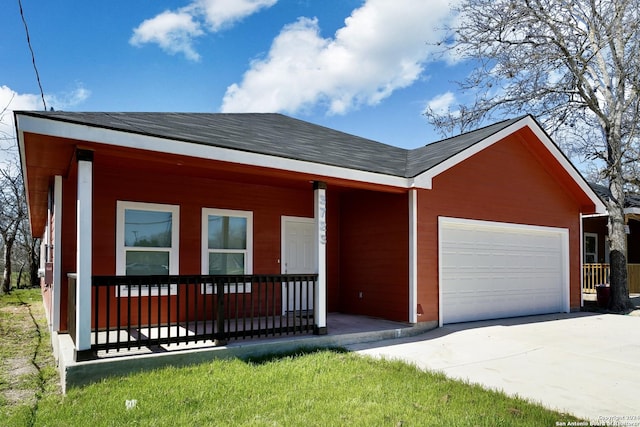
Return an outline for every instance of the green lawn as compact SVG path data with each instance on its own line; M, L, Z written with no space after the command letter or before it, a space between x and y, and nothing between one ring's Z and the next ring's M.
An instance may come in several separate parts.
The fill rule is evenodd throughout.
M168 368L104 381L79 389L71 389L65 397L49 386L46 378L41 383L41 393L32 402L28 416L20 416L19 411L2 409L0 424L19 425L54 426L250 426L430 426L555 426L557 422L575 421L575 419L524 401L446 378L442 375L423 372L404 363L376 360L337 350L324 350L301 354L276 356L261 360L222 360L185 368Z

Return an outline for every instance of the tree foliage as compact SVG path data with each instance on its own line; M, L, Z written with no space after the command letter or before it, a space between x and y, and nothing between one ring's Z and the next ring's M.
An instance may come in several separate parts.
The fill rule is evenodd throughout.
M638 136L640 113L640 39L639 34L640 0L461 0L456 9L459 18L449 32L444 53L453 61L470 61L476 66L465 80L458 82L462 92L467 94L470 100L446 111L427 110L425 114L430 121L444 132L463 131L498 117L533 114L569 154L580 154L596 166L602 179L608 183L611 195L606 202L609 214L609 235L611 248L611 310L624 311L630 307L626 273L626 243L624 211L625 192L640 189L638 158L640 147Z

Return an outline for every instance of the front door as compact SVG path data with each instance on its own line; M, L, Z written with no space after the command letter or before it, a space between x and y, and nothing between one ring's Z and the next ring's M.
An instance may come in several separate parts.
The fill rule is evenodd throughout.
M313 218L290 217L282 217L282 242L281 269L283 274L317 274L316 259L316 248L314 236L315 228L315 222ZM283 314L293 311L301 311L312 309L311 302L313 297L311 284L306 284L298 282L283 283L283 298L282 302L283 308Z

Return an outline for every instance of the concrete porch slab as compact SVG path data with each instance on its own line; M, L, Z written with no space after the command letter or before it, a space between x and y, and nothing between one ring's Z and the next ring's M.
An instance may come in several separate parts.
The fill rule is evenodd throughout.
M52 334L52 339L61 379L62 387L64 392L69 388L89 384L111 376L118 376L170 366L183 366L205 362L220 358L240 358L292 351L302 348L320 348L343 347L350 345L414 336L437 327L437 321L419 323L415 325L362 316L357 316L338 313L329 313L327 317L328 335L294 335L282 337L231 341L228 345L216 347L211 343L171 344L154 351L145 348L118 352L113 351L97 359L79 362L73 360L74 349L72 339L66 334Z

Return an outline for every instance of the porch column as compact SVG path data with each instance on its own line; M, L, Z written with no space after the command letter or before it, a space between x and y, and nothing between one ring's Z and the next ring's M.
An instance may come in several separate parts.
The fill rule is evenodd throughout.
M580 264L579 262L580 268L580 307L584 307L584 275L585 277L584 268L584 261L585 257L584 252L584 233L583 226L584 216L581 211L579 220L580 224L579 229ZM569 295L569 306L570 304L570 293ZM595 261L598 262L597 258Z
M79 361L90 357L91 351L91 326L92 296L91 287L92 265L92 173L93 151L77 149L76 158L78 165L77 190L77 253L76 271L77 275L76 304L76 327L75 360Z
M418 264L417 251L418 243L417 232L417 190L413 188L409 190L408 198L409 206L409 237L408 235L409 244L409 323L417 323L418 319L417 298L417 268Z
M53 259L53 275L52 298L52 330L57 333L60 329L60 308L61 291L62 265L61 261L62 247L61 243L62 219L62 176L55 176L54 180L53 201L53 233L52 246L48 250L52 251Z
M327 335L326 314L327 307L326 300L326 276L327 272L326 263L326 232L327 228L326 219L326 183L316 181L314 184L314 213L316 236L315 240L316 244L317 254L318 282L315 288L314 303L314 334L319 335Z

